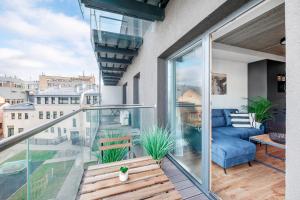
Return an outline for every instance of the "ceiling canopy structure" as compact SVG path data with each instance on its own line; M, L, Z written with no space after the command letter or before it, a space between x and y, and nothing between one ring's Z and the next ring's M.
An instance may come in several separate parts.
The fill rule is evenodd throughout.
M169 0L81 0L81 2L86 7L91 9L91 40L101 73L104 85L117 85L127 68L133 61L134 57L138 55L138 51L143 43L143 34L146 28L150 25L150 21L162 21L164 18L164 10ZM114 14L106 15L99 14L98 10L102 11L106 11ZM122 17L114 18L115 14L118 14Z
M285 12L283 4L274 8L262 15L256 18L234 30L228 33L220 38L216 40L216 42L243 48L277 55L281 56L285 56L285 46L283 42L285 41Z

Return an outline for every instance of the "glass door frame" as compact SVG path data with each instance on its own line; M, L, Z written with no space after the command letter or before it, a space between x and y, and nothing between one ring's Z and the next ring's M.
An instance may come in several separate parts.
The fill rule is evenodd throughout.
M173 88L175 84L174 74L170 74L172 67L172 59L184 53L201 44L202 48L203 70L203 74L202 81L203 79L202 95L204 96L202 104L202 119L204 122L202 125L202 132L205 134L202 134L202 167L201 171L202 177L202 183L200 183L191 175L185 170L181 167L183 173L189 177L193 182L196 185L205 193L210 197L214 199L219 199L217 195L211 190L212 179L211 158L211 142L212 138L211 121L211 82L212 60L212 43L213 39L212 36L214 32L223 27L229 24L235 19L251 10L266 0L253 0L248 3L244 6L240 8L213 26L196 38L191 42L187 44L182 48L167 58L168 64L168 90L170 86L171 84ZM168 91L168 125L170 126L171 120L174 120L174 115L169 108L172 104L171 99L174 99L174 96L170 96L170 92ZM170 158L175 161L175 163L180 169L180 164L176 162L176 160L170 154Z
M206 59L210 52L210 48L205 48L210 41L210 39L203 37L199 37L189 44L169 57L168 59L168 123L170 130L175 130L173 126L176 121L176 102L174 102L176 95L175 88L176 90L176 68L173 63L173 60L178 57L183 55L197 47L202 48L201 62L203 66L201 66L201 76L202 88L201 86L202 94L202 142L201 165L201 178L201 182L198 180L188 172L182 168L184 173L191 178L194 183L204 191L208 192L209 190L210 158L210 139L211 135L210 126L210 70L210 61ZM173 161L174 160L180 167L181 165L176 161L175 157L170 154L169 155Z

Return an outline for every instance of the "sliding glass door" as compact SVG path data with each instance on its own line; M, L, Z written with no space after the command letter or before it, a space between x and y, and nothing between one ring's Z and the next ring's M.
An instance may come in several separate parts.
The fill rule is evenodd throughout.
M175 140L175 147L171 155L180 165L201 183L203 181L201 171L203 165L202 158L203 147L202 142L203 138L202 129L202 110L203 94L202 90L203 84L203 59L202 46L198 43L169 60L169 119L171 128L171 132Z

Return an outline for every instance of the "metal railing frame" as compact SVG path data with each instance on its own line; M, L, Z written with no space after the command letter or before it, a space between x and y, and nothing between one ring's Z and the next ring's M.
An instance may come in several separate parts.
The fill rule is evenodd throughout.
M134 104L125 104L123 105L110 105L96 106L84 107L62 116L56 119L38 126L30 129L21 133L2 140L0 142L0 152L1 152L35 135L40 133L45 130L69 118L80 112L85 111L92 110L96 110L117 109L122 109L143 108L156 108L156 105L152 106L146 106Z

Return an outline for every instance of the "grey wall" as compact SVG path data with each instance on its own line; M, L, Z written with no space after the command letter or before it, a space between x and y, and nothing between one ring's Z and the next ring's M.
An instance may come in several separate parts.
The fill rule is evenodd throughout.
M285 74L286 68L285 63L276 61L268 60L264 60L251 63L248 64L248 98L253 98L259 96L265 97L273 103L272 113L274 118L267 122L268 131L274 131L285 132L286 122L286 93L281 93L277 91L277 74Z
M280 74L285 74L286 72L286 68L285 63L274 61L268 60L267 63L268 68L267 73L268 94L267 97L273 104L272 112L274 117L273 120L269 121L268 124L270 130L285 132L286 126L286 93L278 92L277 87L277 75Z
M300 50L300 16L299 12L300 8L300 0L285 0L286 8L286 36L287 40L286 51L286 57L287 89L287 93L286 97L287 103L287 145L286 158L287 156L286 165L286 200L293 200L300 199L300 175L299 171L300 167L300 128L299 124L300 116L300 68L299 60Z
M253 63L249 63L248 66L248 98L252 98L254 97L261 96L267 98L267 60L261 60L263 61L258 61Z

